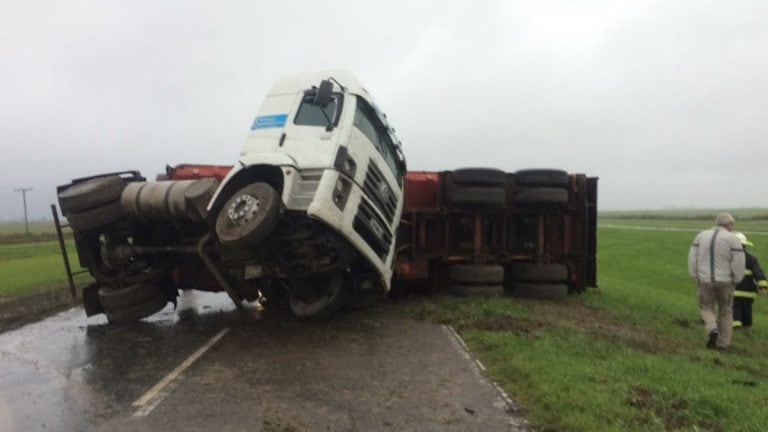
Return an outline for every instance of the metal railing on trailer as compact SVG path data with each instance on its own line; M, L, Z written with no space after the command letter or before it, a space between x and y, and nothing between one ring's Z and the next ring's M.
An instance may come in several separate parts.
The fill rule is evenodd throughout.
M55 204L51 204L51 209L62 256L66 272L71 295L75 299L77 296L76 288L74 282L74 276L79 274L88 273L88 270L82 270L74 272L72 271L68 255L68 253L63 233L63 228L68 228L70 224L61 224L59 219L58 210Z

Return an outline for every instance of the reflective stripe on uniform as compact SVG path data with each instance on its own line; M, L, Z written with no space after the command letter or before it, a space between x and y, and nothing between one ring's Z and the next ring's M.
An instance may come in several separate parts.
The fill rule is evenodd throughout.
M709 249L710 259L710 274L711 282L715 283L715 243L718 233L721 231L717 228L714 232L710 241Z
M768 288L768 280L762 280L758 281L758 287L764 288Z
M753 275L753 274L752 270L748 269L745 269L744 274L745 276L749 276Z
M734 292L734 296L736 297L747 298L756 298L756 293L747 291L735 290Z
M733 325L734 328L737 328L742 327L742 322L740 321L734 320L732 325Z

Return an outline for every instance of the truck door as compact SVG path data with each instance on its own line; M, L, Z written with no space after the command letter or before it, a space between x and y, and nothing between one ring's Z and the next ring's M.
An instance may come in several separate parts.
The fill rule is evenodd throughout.
M314 98L312 94L303 92L298 94L269 96L263 103L259 115L254 121L243 153L280 153L290 156L299 167L306 168L327 166L335 151L338 139L338 124L343 103L343 96L340 92L332 94L330 101L324 108L312 103Z
M333 93L328 104L322 107L313 103L314 96L310 93L299 95L297 102L297 108L291 124L286 128L283 142L277 151L286 153L297 161L299 166L306 168L327 166L334 156L339 136L339 130L338 126L342 110L344 98L341 93Z

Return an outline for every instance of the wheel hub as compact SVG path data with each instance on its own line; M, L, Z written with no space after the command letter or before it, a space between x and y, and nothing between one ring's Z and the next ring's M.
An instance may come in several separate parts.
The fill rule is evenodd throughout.
M235 225L243 225L252 219L258 211L260 206L260 202L258 198L252 196L247 194L242 194L235 199L229 207L227 211L227 214L231 222Z

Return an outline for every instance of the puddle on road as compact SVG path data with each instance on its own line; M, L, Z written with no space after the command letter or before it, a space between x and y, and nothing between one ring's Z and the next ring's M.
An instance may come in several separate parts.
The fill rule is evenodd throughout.
M46 429L59 430L89 430L89 424L123 409L145 390L155 376L174 366L177 361L221 328L231 323L261 319L261 311L250 305L245 312L237 311L227 295L190 291L181 293L176 311L170 303L160 312L140 322L122 326L109 325L103 315L87 318L81 308L74 308L60 313L40 322L30 324L0 335L0 431L20 431Z

